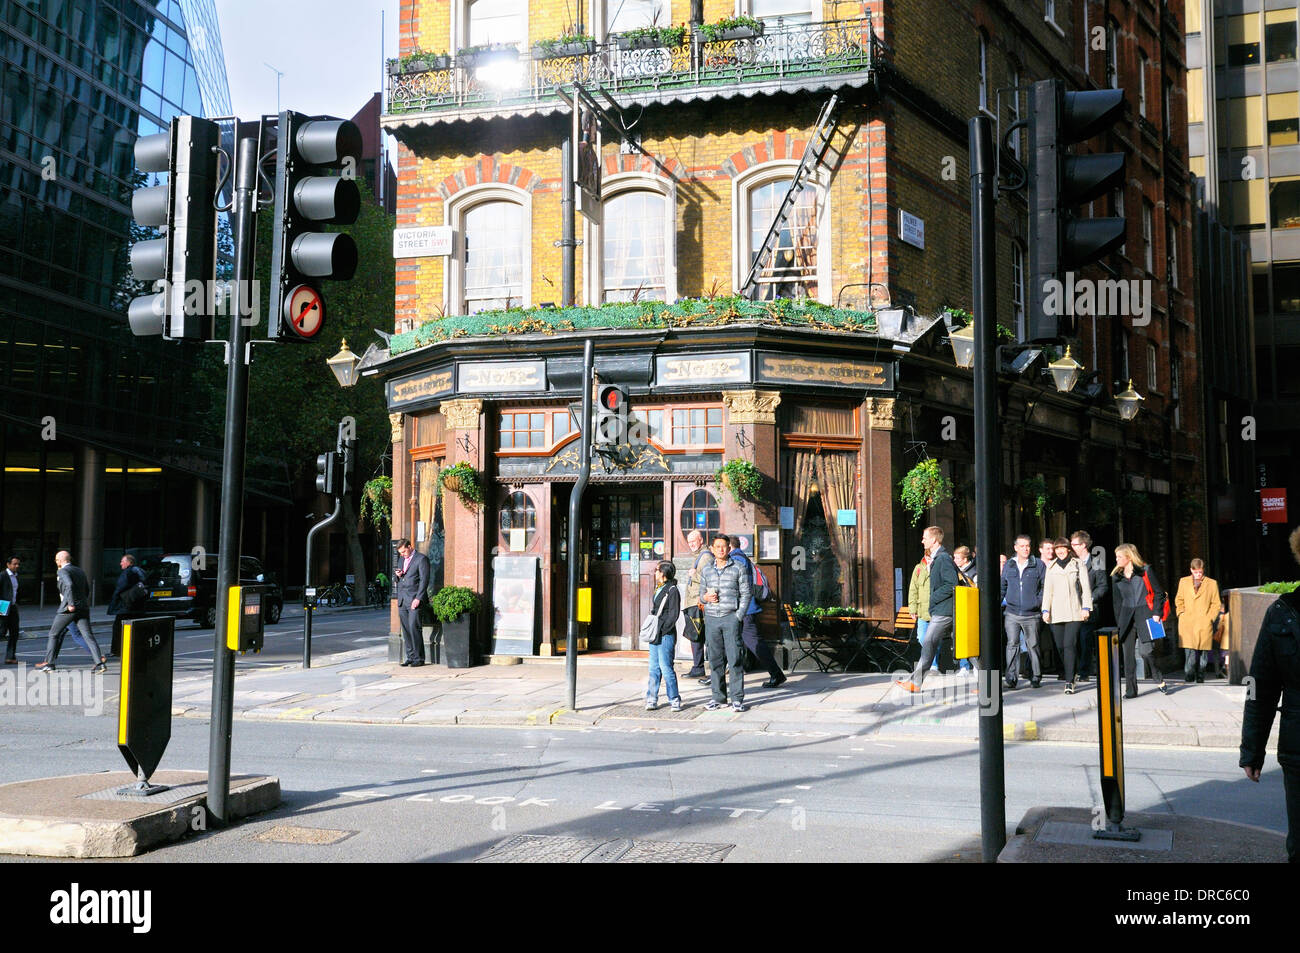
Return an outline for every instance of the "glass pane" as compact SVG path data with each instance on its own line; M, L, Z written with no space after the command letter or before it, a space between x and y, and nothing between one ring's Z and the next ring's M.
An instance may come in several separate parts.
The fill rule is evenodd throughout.
M816 257L817 235L816 212L816 188L806 185L801 191L781 231L776 248L759 280L770 287L760 296L767 301L775 297L814 297L816 293ZM750 192L750 237L745 264L752 263L755 254L762 244L789 189L790 180L778 180L757 187Z
M1272 226L1277 229L1300 227L1300 177L1290 177L1284 179L1274 178L1270 181Z
M720 425L722 422L722 408L710 408L707 412L707 423L711 425L716 424Z
M476 46L492 43L507 44L520 44L525 41L526 0L476 0L469 5L469 45Z
M617 33L648 26L669 26L669 13L667 0L607 0L606 13L609 23L608 32Z
M722 432L721 427L710 427L708 430L708 443L714 445L722 443Z
M566 412L553 414L552 424L553 428L553 438L557 442L567 436L570 430L571 419L567 411Z
M1297 42L1296 11L1291 10L1266 11L1265 41L1266 57L1268 62L1288 61L1296 59Z
M540 413L530 414L529 430L540 432L544 430L544 415Z
M783 17L786 23L806 23L811 21L812 15L810 0L751 0L752 15L756 18L761 19Z
M465 292L465 309L467 314L522 305L523 292L523 252L522 207L508 202L489 202L471 208L464 216Z
M603 232L604 294L606 301L663 300L665 293L665 198L656 192L636 191L615 196L605 203Z
M515 446L513 440L514 436L513 432L507 431L501 432L500 449L511 449Z

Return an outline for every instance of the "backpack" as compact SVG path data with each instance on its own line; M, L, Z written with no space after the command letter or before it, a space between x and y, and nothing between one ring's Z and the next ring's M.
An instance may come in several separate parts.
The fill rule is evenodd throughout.
M1147 592L1146 601L1148 607L1154 614L1154 592L1147 573L1144 571L1142 574L1143 581ZM1164 600L1163 611L1160 617L1162 623L1167 620L1169 612L1169 601L1167 597Z
M752 598L760 605L768 601L772 598L772 593L769 585L764 575L756 563L752 563L754 572Z

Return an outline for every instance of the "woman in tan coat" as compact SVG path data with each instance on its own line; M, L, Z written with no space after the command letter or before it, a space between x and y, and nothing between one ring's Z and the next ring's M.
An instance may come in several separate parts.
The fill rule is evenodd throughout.
M1042 600L1042 618L1051 630L1056 645L1063 657L1063 677L1067 683L1065 694L1075 693L1075 679L1076 651L1081 623L1088 620L1092 612L1091 588L1086 569L1078 558L1072 555L1068 540L1062 537L1054 541L1052 561L1047 565Z
M1205 576L1203 559L1195 558L1190 563L1191 575L1180 580L1175 600L1179 639L1185 653L1185 678L1187 682L1204 682L1203 670L1208 666L1210 649L1214 648L1213 631L1222 607L1217 581Z

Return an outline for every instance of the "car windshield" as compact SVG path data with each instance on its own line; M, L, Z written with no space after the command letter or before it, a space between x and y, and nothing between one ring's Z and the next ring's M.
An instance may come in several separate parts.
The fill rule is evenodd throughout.
M189 564L190 560L189 555L183 556L164 556L161 561L151 566L146 567L146 577L148 585L188 585L191 572Z

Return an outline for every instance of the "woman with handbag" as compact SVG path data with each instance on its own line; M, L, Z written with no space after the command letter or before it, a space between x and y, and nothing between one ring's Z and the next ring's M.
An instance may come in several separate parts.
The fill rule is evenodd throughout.
M1114 579L1112 591L1119 638L1123 650L1126 686L1124 698L1137 697L1135 650L1140 652L1154 679L1159 679L1158 690L1168 695L1168 687L1156 661L1149 620L1160 621L1164 614L1166 596L1151 567L1145 564L1134 545L1122 542L1115 549L1116 565L1111 574Z
M1079 627L1092 615L1091 592L1086 569L1077 557L1071 555L1069 541L1063 537L1054 539L1052 560L1046 567L1042 604L1042 618L1051 630L1054 641L1063 658L1062 678L1067 682L1065 694L1075 694L1076 656Z
M661 561L655 571L656 589L651 612L642 623L641 636L649 651L649 678L646 695L646 711L656 710L661 678L673 712L681 711L682 705L674 664L676 627L681 605L681 594L675 582L675 566L670 561Z

